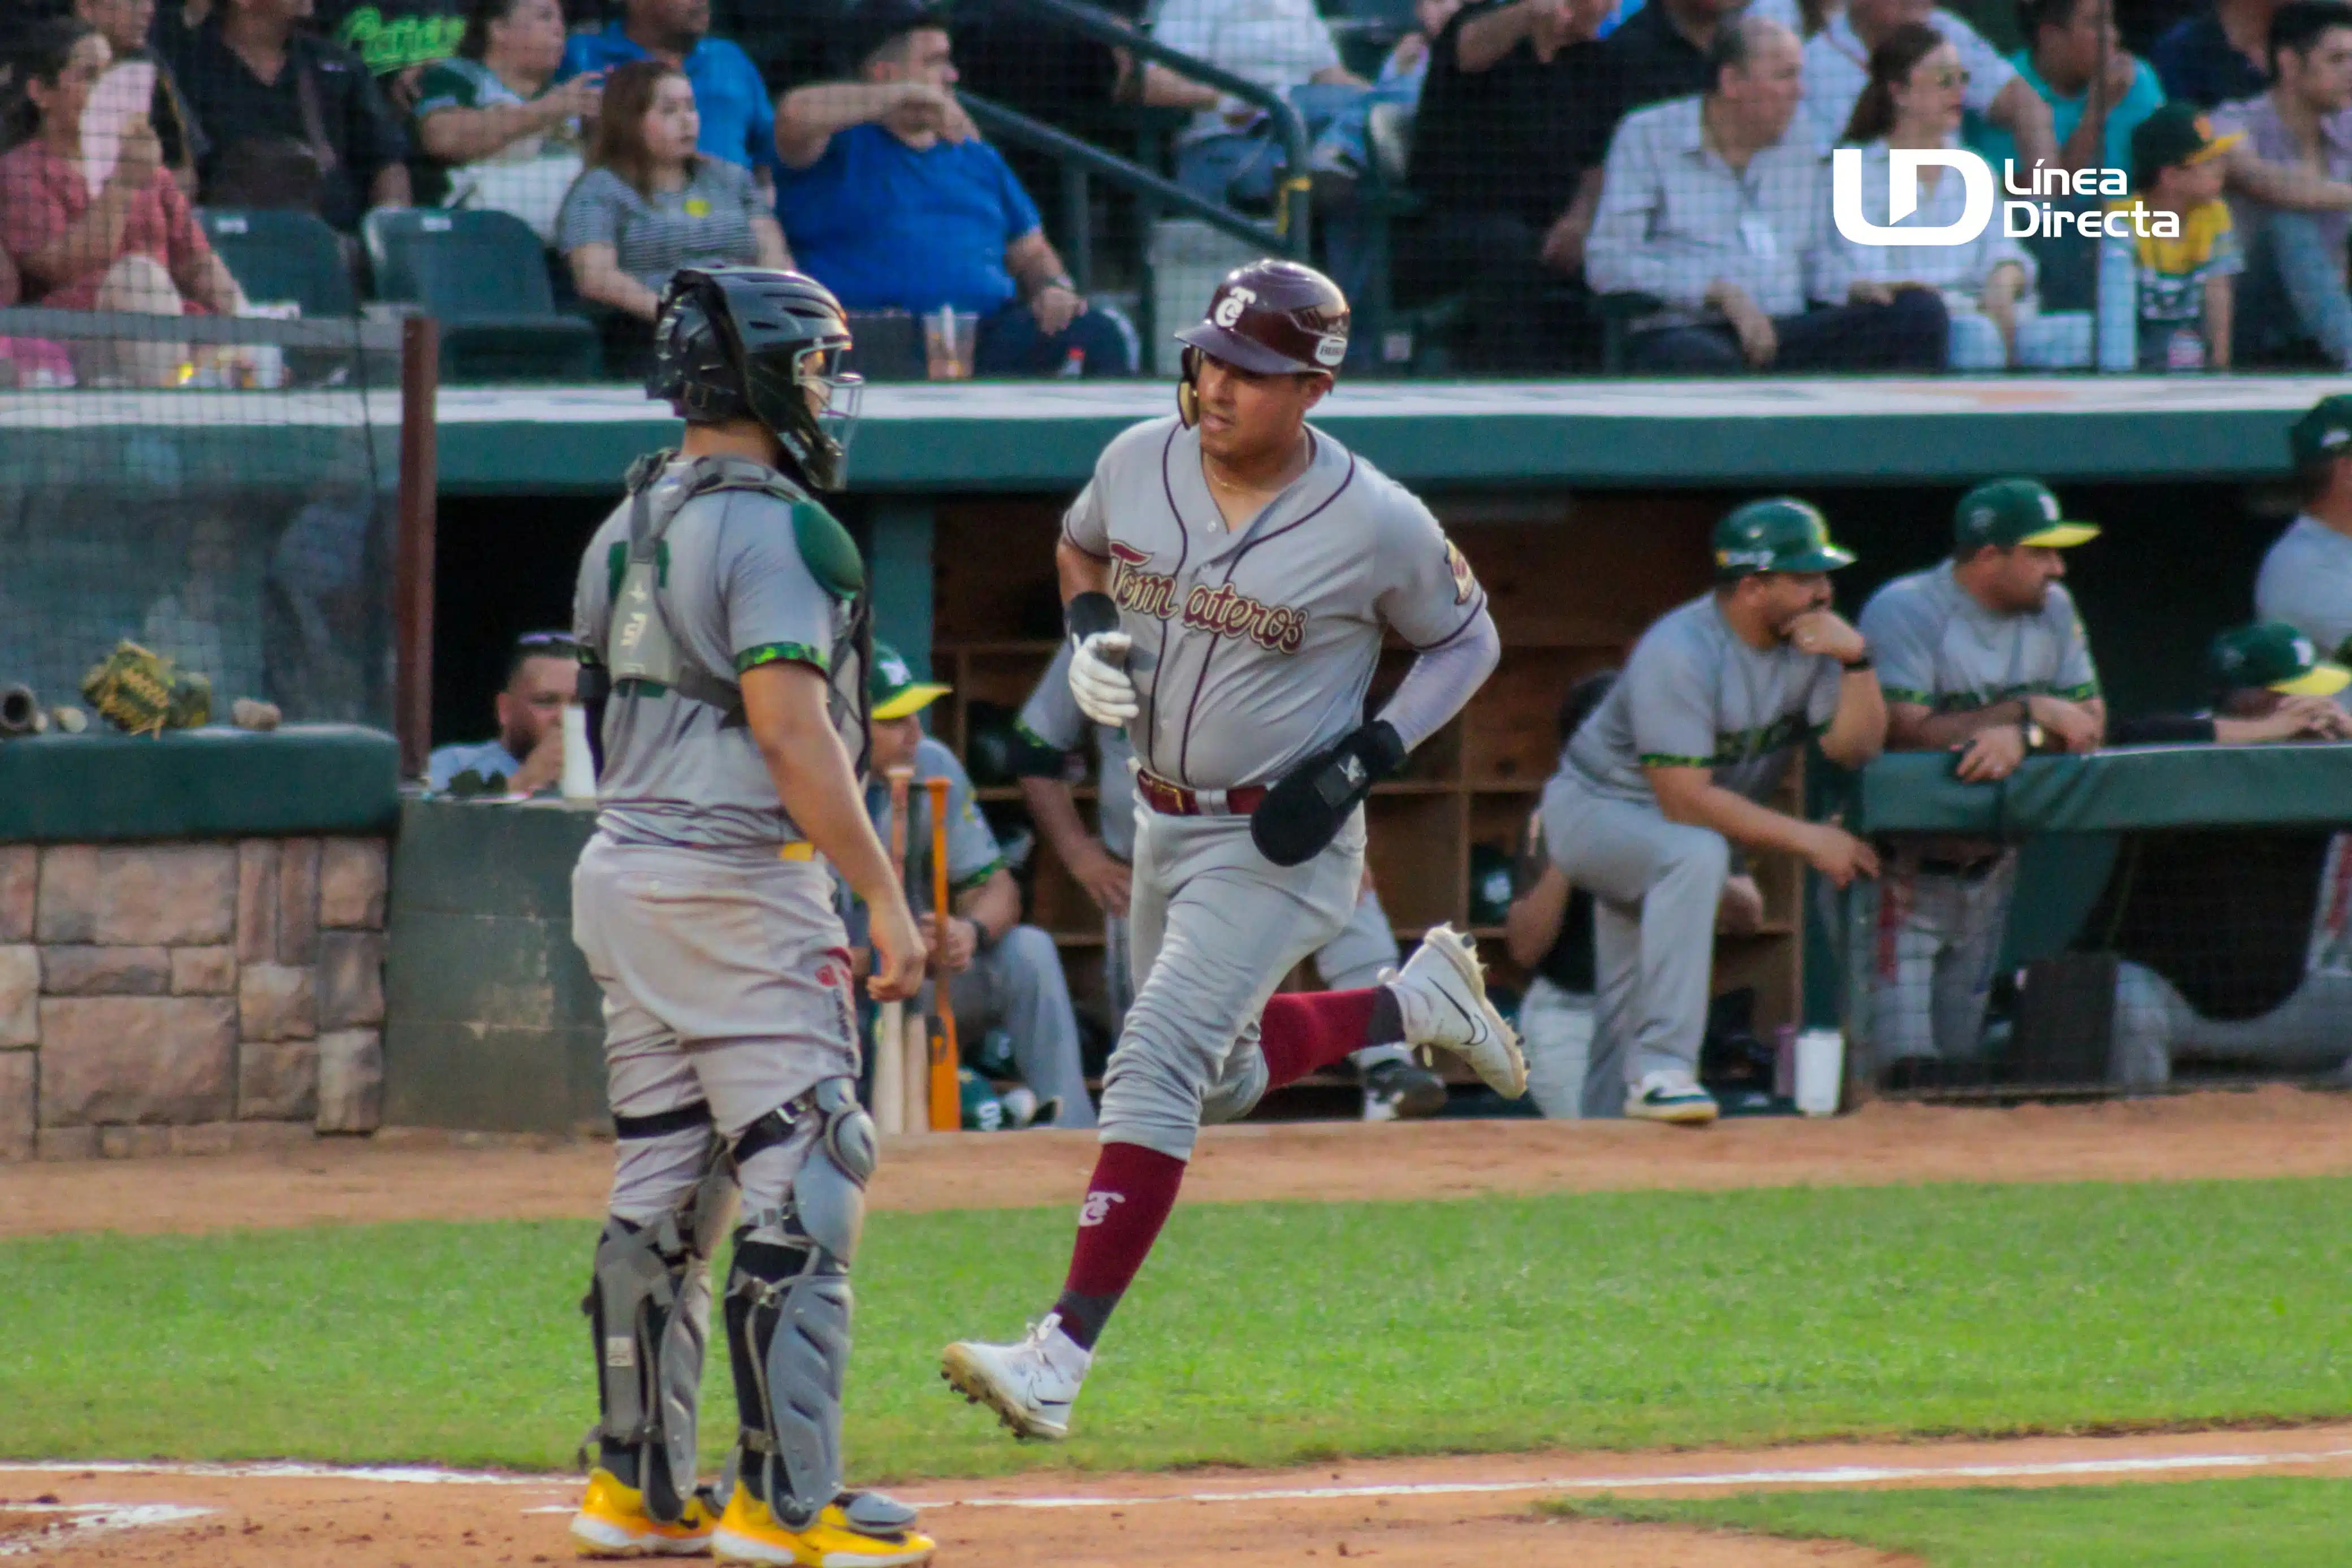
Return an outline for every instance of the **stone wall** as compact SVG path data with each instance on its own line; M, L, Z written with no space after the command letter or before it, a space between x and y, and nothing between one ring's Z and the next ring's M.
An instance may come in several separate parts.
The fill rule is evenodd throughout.
M310 1134L373 1132L381 1117L386 852L382 839L289 838L183 843L0 845L0 1160L226 1151Z

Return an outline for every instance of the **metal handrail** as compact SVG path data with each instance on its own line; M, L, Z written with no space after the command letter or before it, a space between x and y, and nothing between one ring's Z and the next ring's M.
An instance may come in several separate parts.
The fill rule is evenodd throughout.
M1206 200L1150 170L992 100L960 89L957 97L977 126L993 137L1027 145L1148 198L1155 204L1201 220L1238 239L1263 246L1275 254L1298 254L1295 227L1286 233L1278 226L1247 218L1216 203Z
M1278 248L1299 258L1307 256L1312 202L1308 176L1310 145L1303 118L1283 95L1154 40L1113 14L1081 0L1005 0L1007 4L1132 55L1139 60L1160 63L1177 74L1215 89L1226 96L1258 107L1272 118L1286 151L1286 169L1277 200L1278 219L1274 231L1286 241Z

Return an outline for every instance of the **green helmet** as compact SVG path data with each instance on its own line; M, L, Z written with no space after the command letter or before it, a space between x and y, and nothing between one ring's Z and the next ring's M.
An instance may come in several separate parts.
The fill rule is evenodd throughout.
M1728 582L1748 575L1767 572L1808 573L1832 571L1853 563L1856 557L1832 541L1824 518L1816 507L1792 497L1781 497L1746 503L1724 517L1715 528L1712 544L1717 581Z

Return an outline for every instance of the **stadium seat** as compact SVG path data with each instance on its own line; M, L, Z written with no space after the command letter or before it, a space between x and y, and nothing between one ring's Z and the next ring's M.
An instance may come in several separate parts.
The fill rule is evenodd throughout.
M207 238L249 300L257 304L296 303L305 319L348 318L358 314L357 294L338 236L320 217L299 210L205 209L198 215Z
M602 358L596 331L587 321L556 311L541 243L526 223L503 212L381 209L369 213L362 228L378 298L417 305L439 320L442 331L442 375L448 381L592 380Z

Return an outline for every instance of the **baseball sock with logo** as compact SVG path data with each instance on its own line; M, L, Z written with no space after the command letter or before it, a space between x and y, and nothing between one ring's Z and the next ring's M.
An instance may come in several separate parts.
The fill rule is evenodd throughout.
M1259 1046L1267 1066L1269 1088L1279 1088L1340 1061L1364 1047L1400 1042L1404 1039L1401 1009L1393 993L1384 985L1360 990L1276 994L1261 1014Z
M1082 1207L1070 1268L1055 1309L1063 1333L1089 1351L1150 1249L1174 1204L1187 1162L1139 1145L1113 1141L1103 1145Z

